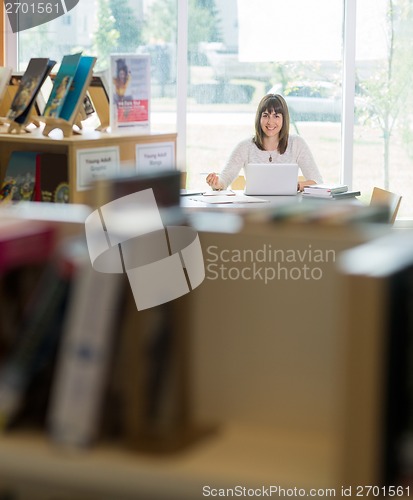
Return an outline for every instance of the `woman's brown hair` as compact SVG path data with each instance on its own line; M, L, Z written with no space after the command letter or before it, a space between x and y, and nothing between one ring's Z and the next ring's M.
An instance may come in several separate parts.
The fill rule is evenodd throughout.
M283 124L279 134L279 138L278 151L280 154L284 154L288 145L289 127L290 123L288 107L284 98L278 94L266 94L261 100L257 109L255 121L255 135L253 140L260 150L264 150L263 142L264 134L260 124L261 117L263 112L274 113L280 113L283 117Z

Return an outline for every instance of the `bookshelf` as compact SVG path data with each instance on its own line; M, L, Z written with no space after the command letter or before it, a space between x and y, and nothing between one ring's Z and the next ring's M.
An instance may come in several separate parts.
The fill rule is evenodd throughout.
M202 487L208 485L217 488L228 488L243 484L248 488L258 488L274 484L283 485L298 485L296 471L300 471L300 488L320 488L333 487L333 472L330 461L332 454L331 446L324 435L308 437L299 435L289 436L271 429L235 424L223 426L221 431L214 436L197 444L194 448L179 456L153 457L139 456L113 444L99 444L90 451L71 451L56 449L39 434L21 433L0 438L0 479L4 482L6 477L11 485L17 481L22 491L41 492L47 491L48 496L38 498L60 500L76 493L75 499L128 499L139 498L164 500L195 500L202 497ZM307 453L300 452L303 442L306 446ZM53 491L59 492L60 496L50 496Z
M337 262L344 253L365 244L380 245L381 238L390 238L384 246L387 259L400 262L399 251L413 256L413 235L401 242L388 226L377 224L346 226L276 224L260 218L244 219L243 229L236 233L216 233L213 228L221 214L209 214L210 228L199 232L206 265L211 266L223 250L222 264L233 270L231 279L215 279L210 266L204 283L186 296L185 308L191 313L189 342L184 348L189 352L191 417L197 425L217 424L215 430L181 451L161 454L133 450L122 441L112 442L103 439L87 449L69 449L55 446L43 431L18 429L0 436L0 487L21 493L17 500L58 500L75 499L124 500L137 498L194 500L203 497L203 486L214 488L234 488L238 485L248 489L265 487L334 489L339 497L342 485L367 484L380 486L382 482L383 400L382 383L386 365L383 355L383 341L387 334L387 289L384 275L378 280L352 268L338 268ZM286 266L290 274L299 265L311 263L322 270L324 278L316 280L239 280L234 278L247 263L227 258L244 249L247 255L263 250L304 252L311 247L312 251L334 251L337 260L316 261L307 256L299 263L290 261ZM351 321L358 317L357 328Z
M7 129L0 130L0 179L4 178L5 173L10 155L13 151L30 151L65 154L67 158L70 198L70 202L83 204L92 203L91 193L90 189L79 188L79 180L77 159L79 154L83 151L93 152L94 149L99 150L109 149L114 152L118 147L120 166L120 170L130 170L135 166L136 158L136 146L155 146L159 144L169 144L174 152L176 148L176 133L143 134L122 132L116 133L108 133L91 130L83 130L81 134L76 134L70 137L63 137L58 130L48 136L42 135L42 126L28 133L14 134L6 134Z

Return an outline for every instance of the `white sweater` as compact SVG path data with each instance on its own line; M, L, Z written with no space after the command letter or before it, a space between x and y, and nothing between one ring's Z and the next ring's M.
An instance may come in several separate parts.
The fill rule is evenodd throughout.
M270 163L269 158L271 154L272 159L272 163L297 163L303 176L308 180L313 180L318 183L323 182L322 177L319 171L312 154L305 140L300 136L290 134L286 151L282 155L277 151L261 151L255 144L251 138L242 141L235 147L219 177L226 189L240 173L241 169L245 167L248 163Z

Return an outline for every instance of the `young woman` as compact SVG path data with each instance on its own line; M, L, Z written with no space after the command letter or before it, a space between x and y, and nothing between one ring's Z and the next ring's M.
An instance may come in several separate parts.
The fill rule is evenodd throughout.
M289 134L289 114L287 105L283 97L277 94L266 94L258 105L255 121L255 136L239 143L233 151L226 165L220 174L210 173L205 180L214 189L226 189L239 174L240 170L249 163L297 163L306 180L298 183L298 189L302 191L304 186L322 182L322 178L311 152L308 146L302 137L294 134Z

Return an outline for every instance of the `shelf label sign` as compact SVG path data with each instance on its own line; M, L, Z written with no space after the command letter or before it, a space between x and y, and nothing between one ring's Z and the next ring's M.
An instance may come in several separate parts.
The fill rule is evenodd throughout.
M163 142L165 143L147 144L140 144L136 145L136 170L138 173L147 172L151 172L163 170L170 170L175 169L175 157L174 142Z
M90 189L92 183L95 181L112 177L117 175L119 171L120 160L119 147L115 146L116 147L107 147L87 149L82 149L77 151L77 159L76 163L77 167L77 191L81 191Z

